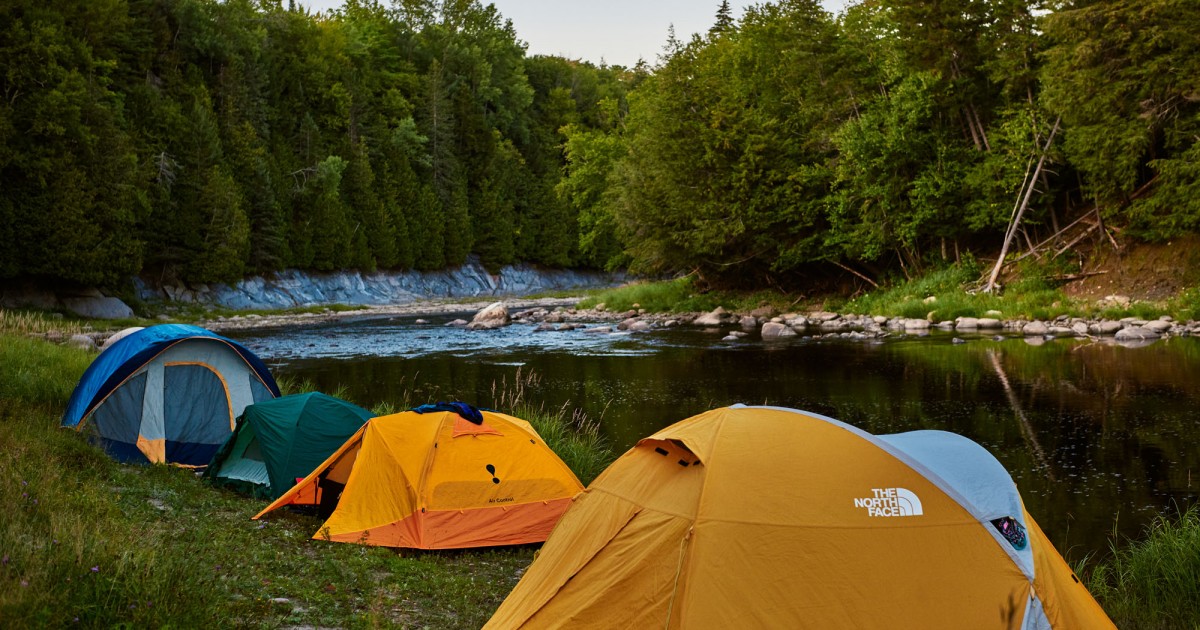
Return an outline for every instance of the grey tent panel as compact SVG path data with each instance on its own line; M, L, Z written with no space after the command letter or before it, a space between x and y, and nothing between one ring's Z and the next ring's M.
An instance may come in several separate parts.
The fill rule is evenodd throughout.
M142 373L135 376L114 391L94 412L96 431L102 438L131 443L135 443L138 439L143 401L146 385L146 375Z
M195 364L175 365L167 364L164 371L164 402L165 434L168 441L196 444L221 444L229 435L232 416L229 404L229 397L221 377L208 366Z

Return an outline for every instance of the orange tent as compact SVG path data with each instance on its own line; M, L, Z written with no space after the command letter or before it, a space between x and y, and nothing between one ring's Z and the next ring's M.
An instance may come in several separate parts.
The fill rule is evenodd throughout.
M287 504L319 504L333 511L313 538L381 546L439 549L521 544L543 541L582 486L570 469L549 449L529 423L513 416L462 406L478 423L451 411L410 411L371 419L319 467L254 518Z
M794 410L738 406L711 411L678 423L638 442L579 495L487 628L810 628L1097 629L1114 627L1025 510L1010 476L984 448L956 434L931 430L878 437L829 418Z

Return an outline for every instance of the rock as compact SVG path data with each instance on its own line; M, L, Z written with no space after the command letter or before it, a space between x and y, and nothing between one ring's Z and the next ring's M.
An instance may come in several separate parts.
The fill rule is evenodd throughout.
M594 308L595 311L599 312L603 312L607 310L607 306L606 303L601 302L603 303L598 303Z
M1139 327L1128 327L1117 331L1115 337L1116 341L1138 341L1155 340L1160 337L1159 333L1147 328Z
M96 319L123 319L135 317L132 309L117 297L88 296L79 296L63 297L62 302L66 309L82 317Z
M740 327L747 330L752 330L758 327L758 318L751 315L740 318L739 323Z
M1021 332L1027 336L1044 336L1049 330L1048 326L1043 322L1035 320L1024 325Z
M906 330L928 330L931 325L929 321L924 319L905 319L903 322L903 328Z
M1121 330L1124 326L1119 321L1104 320L1089 326L1089 330L1094 334L1107 335L1111 335Z
M998 319L991 317L986 317L977 319L978 327L981 329L998 329L1003 327L1003 323ZM995 311L989 311L990 314Z
M94 341L90 336L82 334L76 334L71 336L67 343L68 346L90 351L97 349Z
M560 311L554 311L547 315L544 321L548 323L560 323L564 321L564 314Z
M1049 335L1057 337L1067 337L1074 336L1078 333L1072 328L1064 326L1050 326L1048 331Z
M807 317L809 321L818 322L825 322L837 319L840 317L837 313L821 311L809 313Z
M638 320L635 318L629 318L624 320L617 325L617 330L622 330L620 331L628 330L632 324Z
M555 330L560 331L571 331L576 329L578 327L572 323L564 323L557 326Z
M430 323L426 320L422 318L419 318L414 321L414 324L420 325L424 325Z
M1152 321L1148 322L1142 327L1148 329L1160 334L1167 332L1172 328L1172 323L1168 321L1160 320Z
M964 344L967 342L961 338L955 337L951 340L952 344Z
M100 347L101 352L102 351L106 350L118 341L131 334L138 331L143 330L143 327L129 327L131 328L126 328L115 333L107 338Z
M884 316L876 316L871 319L874 323L881 326L886 324L888 322L888 318Z
M534 330L534 332L540 332L553 331L555 328L555 324L544 322L537 326Z
M960 317L955 320L957 330L974 330L979 328L979 319L972 317Z
M937 297L935 296L929 296L923 299L923 303L928 304L936 303L937 301Z
M714 326L722 324L727 313L727 311L722 307L719 306L711 312L700 316L693 320L693 325L704 326Z
M736 341L740 338L734 335L730 334L722 338L722 341Z
M1102 306L1114 306L1124 308L1129 307L1132 301L1130 297L1122 295L1109 295L1100 300L1099 303Z
M753 317L759 320L768 320L775 316L776 312L774 308L770 306L763 306L750 311L749 316Z
M773 322L764 323L759 333L764 340L791 337L798 335L795 331L786 325Z
M1076 322L1071 325L1071 329L1078 335L1087 335L1089 331L1089 325L1085 322Z
M993 309L985 312L985 316L989 318L998 318L1002 316L1002 312L998 310Z
M628 327L629 332L642 332L649 331L652 327L650 323L643 320L639 320L632 322Z
M445 324L446 327L465 327L470 323L465 320L461 319L456 319Z
M467 327L472 330L489 330L499 328L507 325L511 322L511 318L505 305L501 302L496 302L478 312L473 318Z
M584 333L595 334L602 334L614 332L611 326L597 326L599 327L588 328L583 330Z

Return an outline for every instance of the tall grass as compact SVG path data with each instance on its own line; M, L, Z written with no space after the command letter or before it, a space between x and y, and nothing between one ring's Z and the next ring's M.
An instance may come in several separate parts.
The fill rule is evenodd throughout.
M576 475L584 485L588 484L614 460L614 454L600 433L600 419L593 419L579 409L570 410L568 403L557 409L547 409L543 403L535 403L529 396L530 390L536 390L540 383L540 376L533 372L518 370L511 382L506 379L492 385L492 396L495 406L528 421L548 445Z
M636 307L652 312L709 312L720 306L728 310L748 311L763 306L769 305L782 312L796 305L792 297L773 291L741 292L710 290L700 290L690 276L665 281L640 282L605 291L596 292L579 303L579 308L592 308L603 303L609 311L625 311Z
M1200 629L1200 507L1193 506L1177 518L1160 517L1151 524L1144 539L1130 543L1126 548L1114 545L1112 558L1091 568L1087 584L1118 627L1148 629Z
M53 331L57 331L68 337L72 335L81 333L91 328L77 321L65 320L61 317L49 316L41 312L31 311L17 311L5 309L0 309L0 334L6 333L19 335L42 334Z

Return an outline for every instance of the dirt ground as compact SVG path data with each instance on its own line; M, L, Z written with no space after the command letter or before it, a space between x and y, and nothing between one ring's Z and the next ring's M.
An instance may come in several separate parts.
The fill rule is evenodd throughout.
M1124 295L1137 300L1160 301L1172 297L1185 288L1200 284L1200 236L1190 236L1163 243L1149 244L1121 242L1122 248L1118 251L1107 241L1095 244L1083 259L1082 272L1102 272L1063 285L1063 290L1073 297L1099 299L1109 295Z

